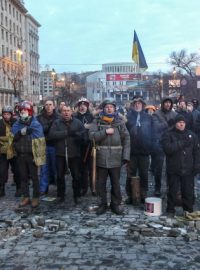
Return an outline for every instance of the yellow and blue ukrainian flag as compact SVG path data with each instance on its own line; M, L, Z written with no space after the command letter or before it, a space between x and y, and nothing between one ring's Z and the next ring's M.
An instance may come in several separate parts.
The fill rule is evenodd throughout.
M135 30L134 31L133 47L132 50L132 60L135 62L139 69L141 69L145 70L149 67L148 66L146 62L146 60L143 53L139 40Z

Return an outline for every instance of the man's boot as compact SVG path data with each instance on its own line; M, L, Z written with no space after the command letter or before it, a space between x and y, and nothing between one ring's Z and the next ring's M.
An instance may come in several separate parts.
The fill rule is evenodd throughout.
M0 188L0 197L4 197L5 195L5 185L1 185Z
M111 211L117 215L123 215L123 211L124 210L120 209L119 205L114 204L110 204Z
M39 206L39 198L33 198L31 204L32 208L35 208Z
M99 205L99 207L96 212L97 215L101 215L105 213L107 209L107 205L106 204L103 204Z
M30 204L30 198L28 197L24 197L21 201L19 205L19 207L24 207Z

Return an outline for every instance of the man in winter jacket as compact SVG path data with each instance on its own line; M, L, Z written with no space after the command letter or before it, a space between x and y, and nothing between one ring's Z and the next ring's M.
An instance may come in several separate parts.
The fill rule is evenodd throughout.
M173 127L174 123L175 116L178 114L172 110L173 104L173 102L171 98L168 97L163 99L161 104L161 108L155 112L152 116L153 120L153 152L152 156L154 167L153 176L154 174L155 180L155 196L156 196L160 197L161 193L161 187L162 171L165 155L162 148L160 141L163 134Z
M110 176L111 186L111 202L110 206L112 211L116 214L121 215L122 211L119 206L121 202L120 179L120 172L121 166L129 161L130 157L130 139L129 134L124 122L121 120L116 112L116 104L111 101L107 100L102 103L103 110L96 119L94 119L89 130L89 136L91 140L94 140L97 146L97 158L96 162L97 168L97 191L101 201L98 209L96 213L98 215L105 213L107 209L107 196L106 187L107 177Z
M40 169L40 195L44 195L48 192L48 188L49 184L55 184L56 182L56 167L55 162L56 164L55 147L55 141L48 138L48 135L51 127L54 121L59 118L58 114L56 114L53 100L49 100L49 99L45 101L44 108L40 115L37 116L37 120L39 121L43 128L44 136L45 134L46 146L46 164L42 165Z
M71 173L72 179L72 183L74 202L76 205L78 202L78 197L80 197L80 144L84 136L85 131L82 122L72 116L72 110L70 106L62 106L61 118L56 120L51 127L49 134L49 139L55 140L56 156L57 178L57 192L58 202L65 202L65 173L69 168Z
M9 165L11 165L11 167L14 177L14 181L16 185L16 191L15 196L17 197L21 196L21 192L20 187L21 187L20 182L19 170L18 168L16 155L14 155L14 150L12 145L10 145L11 139L12 138L11 129L12 126L16 120L14 119L13 118L13 108L10 106L4 106L2 109L2 118L0 121L0 197L4 196L5 194L5 183L7 182L8 178Z
M200 146L196 135L191 131L186 129L186 121L183 115L177 115L175 119L175 125L174 129L170 131L163 135L162 140L162 144L166 157L167 182L168 186L167 203L167 212L175 215L175 209L176 195L181 187L182 202L182 206L184 211L193 212L194 196L194 175L200 172Z
M130 135L131 145L131 155L129 164L128 169L128 175L126 185L126 191L128 196L127 203L130 204L132 203L131 194L131 177L137 176L137 171L141 179L140 180L141 199L142 203L147 195L148 187L148 178L149 160L149 156L151 152L153 127L152 122L152 117L144 111L145 103L141 97L137 97L133 99L130 111L127 115L127 121L126 125Z
M74 117L78 119L83 123L85 130L85 136L84 140L82 140L80 147L81 155L80 159L81 165L81 195L83 196L87 193L88 189L88 186L90 186L90 190L92 191L92 154L91 156L92 145L91 141L89 139L88 133L91 123L92 122L94 117L93 116L90 112L89 109L90 101L83 97L79 99L77 104L78 110L74 115Z

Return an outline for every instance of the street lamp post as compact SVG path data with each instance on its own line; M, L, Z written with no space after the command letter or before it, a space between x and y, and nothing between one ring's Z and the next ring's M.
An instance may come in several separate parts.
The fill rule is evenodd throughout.
M52 75L53 89L53 98L55 101L55 81L56 73L54 69L52 69L51 75Z
M159 83L160 87L161 97L162 99L164 97L163 88L163 74L160 74L160 78Z

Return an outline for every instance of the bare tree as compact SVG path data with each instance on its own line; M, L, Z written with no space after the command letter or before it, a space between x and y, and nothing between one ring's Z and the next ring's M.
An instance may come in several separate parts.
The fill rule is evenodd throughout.
M2 61L1 67L3 71L3 73L8 79L11 83L13 88L15 98L16 97L20 97L23 86L23 82L24 68L23 64L14 64L10 65L9 61L7 64L5 61Z
M196 53L190 53L188 54L186 50L182 49L181 51L177 52L175 52L175 51L171 53L169 58L169 62L172 66L178 70L179 78L181 81L183 78L187 80L187 85L184 89L184 93L181 94L185 94L187 98L198 97L199 99L199 92L197 89L197 78L195 73L195 69L200 63L200 56Z
M195 68L200 62L200 57L197 53L193 53L187 54L187 50L183 49L179 52L172 52L170 55L169 63L173 66L183 71L192 78L194 78L196 77L195 72Z

